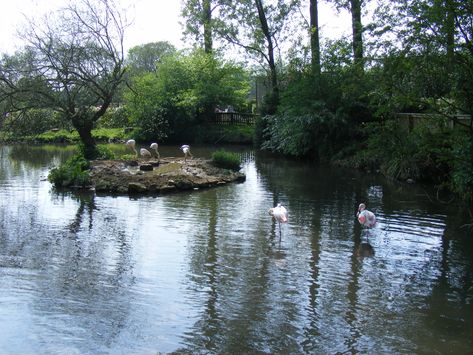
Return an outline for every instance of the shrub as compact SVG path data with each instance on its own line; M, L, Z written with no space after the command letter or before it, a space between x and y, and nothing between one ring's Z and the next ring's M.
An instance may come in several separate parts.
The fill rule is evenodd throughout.
M55 142L64 143L71 143L79 141L79 135L76 130L72 131L62 129L58 131L57 130L44 132L40 134L33 137L34 141L41 143L57 143Z
M48 176L48 180L57 188L74 186L75 187L85 187L90 186L90 182L89 173L90 164L88 160L86 160L82 154L76 154L67 160L62 164L58 167L52 169Z
M3 123L3 129L15 136L22 137L20 136L35 135L53 129L66 129L70 128L61 117L61 115L49 109L30 109L23 112L10 114L7 116Z
M272 116L266 116L262 119L265 121L265 127L263 131L263 137L265 140L262 145L262 148L288 155L296 157L311 157L323 161L329 161L333 155L343 147L349 139L349 128L346 120L342 114L334 114L327 109L322 103L314 104L312 112L294 114L291 112L286 112Z
M83 157L88 157L91 159L104 160L108 160L115 159L115 155L111 150L110 148L104 145L97 145L93 147L87 147L81 143L78 146L79 154Z
M99 121L99 127L104 128L116 128L125 127L129 125L127 113L125 107L117 107L108 109L106 113L103 115Z
M228 152L222 149L217 151L212 154L212 161L215 166L222 168L234 170L239 170L240 168L240 158L237 153Z
M452 175L452 189L461 196L463 200L469 202L473 201L473 139L471 136L467 137L463 137L463 139L458 139L453 149L454 157L454 161Z
M115 141L125 140L127 137L124 132L124 128L97 128L92 130L92 135L96 141L102 142L106 142Z

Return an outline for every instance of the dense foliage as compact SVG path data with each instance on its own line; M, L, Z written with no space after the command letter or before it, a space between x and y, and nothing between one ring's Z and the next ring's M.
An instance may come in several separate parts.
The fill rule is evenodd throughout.
M85 188L89 187L91 182L89 176L90 162L86 157L88 147L82 144L78 144L78 152L57 167L51 169L48 176L48 180L52 183L55 188L71 187L76 188ZM113 152L108 148L104 146L97 146L98 154L97 159L114 159L115 157Z
M157 67L156 73L147 73L133 78L133 89L124 94L127 110L131 123L136 129L132 134L139 140L161 140L167 137L172 140L193 138L192 126L203 124L213 113L217 106L231 106L237 109L244 106L249 87L248 78L243 68L230 62L224 61L211 54L207 54L201 51L195 51L189 54L179 53L165 57Z
M70 158L65 162L58 167L52 168L48 176L48 180L57 188L68 187L74 187L81 188L86 187L90 185L89 171L90 163L82 154L76 154Z

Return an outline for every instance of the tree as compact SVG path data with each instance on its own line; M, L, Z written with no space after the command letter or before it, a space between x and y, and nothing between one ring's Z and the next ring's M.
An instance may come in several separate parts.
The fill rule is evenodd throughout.
M197 50L188 55L178 52L165 58L159 67L156 73L148 73L136 78L133 83L133 89L126 93L126 104L130 117L138 129L135 135L144 140L160 139L170 136L182 135L189 131L192 126L205 121L209 114L213 114L213 110L217 104L222 106L231 105L237 109L244 104L250 89L247 76L242 67L231 62L220 59L214 53L208 54L201 50Z
M187 0L183 2L182 15L186 20L186 26L185 33L194 35L198 43L202 40L205 53L211 53L213 49L213 29L215 25L215 21L213 21L212 15L213 13L219 5L219 0Z
M350 7L352 19L352 31L353 43L354 63L362 69L363 69L364 52L363 49L363 28L361 18L361 11L363 0L350 0Z
M270 114L275 114L280 96L280 92L277 63L277 55L279 47L279 41L282 40L288 25L288 21L289 17L296 8L298 1L279 0L263 2L263 0L243 0L236 2L228 2L220 8L220 16L225 26L218 26L218 35L229 43L244 49L249 54L260 62L267 69L271 89L271 93L267 100L266 112Z
M128 50L127 62L130 72L134 75L142 74L148 72L156 72L158 64L162 61L165 56L173 54L176 52L176 48L170 43L166 41L159 41L135 46Z
M378 15L377 21L386 20L386 26L392 29L398 41L398 48L391 49L390 54L384 60L385 73L388 69L390 74L381 76L380 83L395 77L398 84L394 86L387 84L386 102L392 102L391 97L410 102L412 106L432 110L443 114L457 124L464 125L455 118L458 113L473 114L473 85L470 79L473 74L473 3L457 0L397 0L390 3L390 6ZM468 124L471 133L473 126Z
M370 0L333 0L337 8L342 9L340 8L348 9L351 15L352 21L351 28L352 26L352 43L354 64L363 71L364 59L363 32L362 17L362 7Z
M320 44L319 32L318 15L318 0L310 0L310 34L311 54L311 58L312 74L317 86L320 84L321 67Z
M112 0L80 0L72 2L49 17L41 24L31 20L27 29L22 36L26 43L24 51L13 56L4 56L0 65L0 99L8 101L8 112L19 112L35 108L49 108L58 112L76 129L85 148L86 158L93 158L98 154L95 141L91 132L94 126L112 103L114 96L123 80L125 75L123 44L124 32L126 25Z

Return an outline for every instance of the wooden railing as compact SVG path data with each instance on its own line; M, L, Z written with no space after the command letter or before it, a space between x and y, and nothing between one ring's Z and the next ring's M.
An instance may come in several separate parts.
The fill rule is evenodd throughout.
M405 127L410 131L417 125L421 122L427 122L428 119L433 120L432 124L440 125L443 120L443 125L452 128L458 125L465 127L472 127L472 119L470 115L463 114L459 114L449 117L438 114L416 113L398 113L396 116Z
M254 124L257 116L256 114L249 113L227 112L218 112L214 114L214 119L213 123L220 124L243 124L250 125Z

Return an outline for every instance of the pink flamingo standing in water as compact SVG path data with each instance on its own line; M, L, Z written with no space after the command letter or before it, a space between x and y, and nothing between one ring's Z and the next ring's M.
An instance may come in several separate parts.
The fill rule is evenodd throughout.
M278 222L279 226L279 231L280 237L281 239L281 223L287 223L288 221L288 212L286 208L279 203L278 202L277 206L269 209L269 215L270 215Z
M363 203L361 203L358 208L357 217L360 224L365 227L370 228L374 227L376 223L376 217L374 213L366 209L366 205Z

